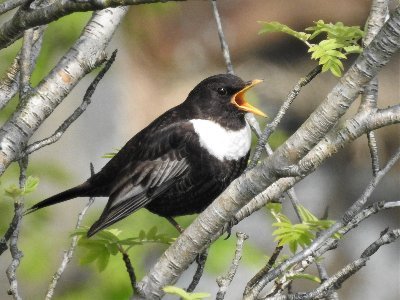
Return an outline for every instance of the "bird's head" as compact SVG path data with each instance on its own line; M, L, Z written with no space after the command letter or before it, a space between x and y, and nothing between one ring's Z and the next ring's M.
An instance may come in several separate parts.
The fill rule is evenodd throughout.
M248 111L260 116L267 117L262 111L248 103L245 98L245 93L251 88L257 84L262 82L262 80L257 79L245 82L240 78L234 75L228 74L219 74L207 78L200 82L190 93L186 101L197 106L201 109L210 112L215 109L215 113L223 111L239 113L244 115Z

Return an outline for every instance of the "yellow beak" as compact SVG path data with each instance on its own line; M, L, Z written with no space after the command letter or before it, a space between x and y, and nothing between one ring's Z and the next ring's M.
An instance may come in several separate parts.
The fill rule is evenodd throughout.
M244 97L244 94L251 88L257 84L258 84L264 81L263 80L257 79L250 81L243 89L238 92L232 97L231 102L233 104L241 110L254 113L255 114L263 117L267 117L267 115L257 108L253 106L246 101Z

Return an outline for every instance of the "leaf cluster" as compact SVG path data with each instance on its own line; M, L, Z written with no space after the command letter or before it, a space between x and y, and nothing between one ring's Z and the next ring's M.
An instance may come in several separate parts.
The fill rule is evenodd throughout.
M87 264L95 262L99 270L102 271L107 267L111 255L115 256L119 253L125 253L132 247L149 243L154 243L171 244L174 240L174 238L169 237L164 234L158 232L158 228L154 226L146 232L142 229L137 236L125 239L119 237L122 231L117 229L106 229L99 232L94 236L89 239L86 237L88 229L87 227L77 229L71 236L79 236L78 246L85 248L86 252L79 262L82 264Z
M180 297L181 299L186 300L199 300L204 299L210 297L210 294L208 293L189 293L184 290L181 288L174 286L165 286L163 289L165 293L175 295Z
M5 188L4 191L6 195L14 200L15 200L19 197L21 197L29 194L35 191L37 188L39 184L39 178L31 176L29 176L26 180L25 185L21 188L16 185L17 184L12 184Z
M313 23L315 25L304 30L310 33L296 31L286 25L276 22L259 22L262 26L258 34L274 32L280 32L288 34L302 41L309 47L308 52L311 53L311 58L318 61L319 65L322 65L322 72L330 71L335 76L340 77L344 68L343 69L342 59L347 59L347 55L353 53L361 53L362 49L359 42L364 35L364 33L359 26L346 26L341 21L334 24L330 23L326 23L322 20ZM316 39L317 38L324 38L319 42L314 44L309 41Z
M303 206L299 205L298 209L302 222L296 224L292 223L288 217L281 212L282 206L278 203L272 203L267 205L267 209L271 212L276 221L272 226L277 227L273 234L275 237L275 241L278 241L278 245L281 246L287 245L292 253L296 253L299 246L304 248L310 245L315 238L317 232L327 229L335 222L331 220L320 220ZM336 234L335 238L340 238L340 236Z

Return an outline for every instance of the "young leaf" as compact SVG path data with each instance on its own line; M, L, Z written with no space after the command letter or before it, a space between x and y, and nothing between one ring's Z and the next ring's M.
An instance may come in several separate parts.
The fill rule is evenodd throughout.
M352 46L347 46L343 48L344 50L347 54L356 53L362 53L362 48L358 45L350 45Z
M184 300L199 300L204 299L210 297L210 294L208 293L189 293L184 290L181 288L173 286L165 286L163 289L166 293L179 296L181 298Z
M294 30L288 26L280 23L278 22L264 22L260 21L257 23L262 24L262 28L260 29L258 33L261 34L272 32L280 32L288 34L299 39L303 41L307 41L310 37L311 35L304 32L299 32Z
M39 178L38 177L28 176L27 180L26 181L25 186L23 190L23 194L25 195L30 193L36 190L38 186L39 182Z
M104 250L100 252L97 258L96 263L97 261L97 266L100 272L104 271L107 266L109 262L110 256L110 252L105 248L103 248Z
M12 184L10 185L4 189L7 196L11 197L11 198L15 199L23 194L23 190L21 189L16 185L14 184Z

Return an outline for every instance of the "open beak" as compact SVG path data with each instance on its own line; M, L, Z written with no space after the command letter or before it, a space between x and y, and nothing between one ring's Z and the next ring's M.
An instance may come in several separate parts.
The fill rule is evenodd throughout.
M267 117L267 115L257 108L253 106L246 101L244 97L244 94L251 88L257 84L263 82L263 80L256 79L251 81L247 82L245 87L234 95L233 96L231 100L232 105L233 104L241 110L253 113L260 116Z

